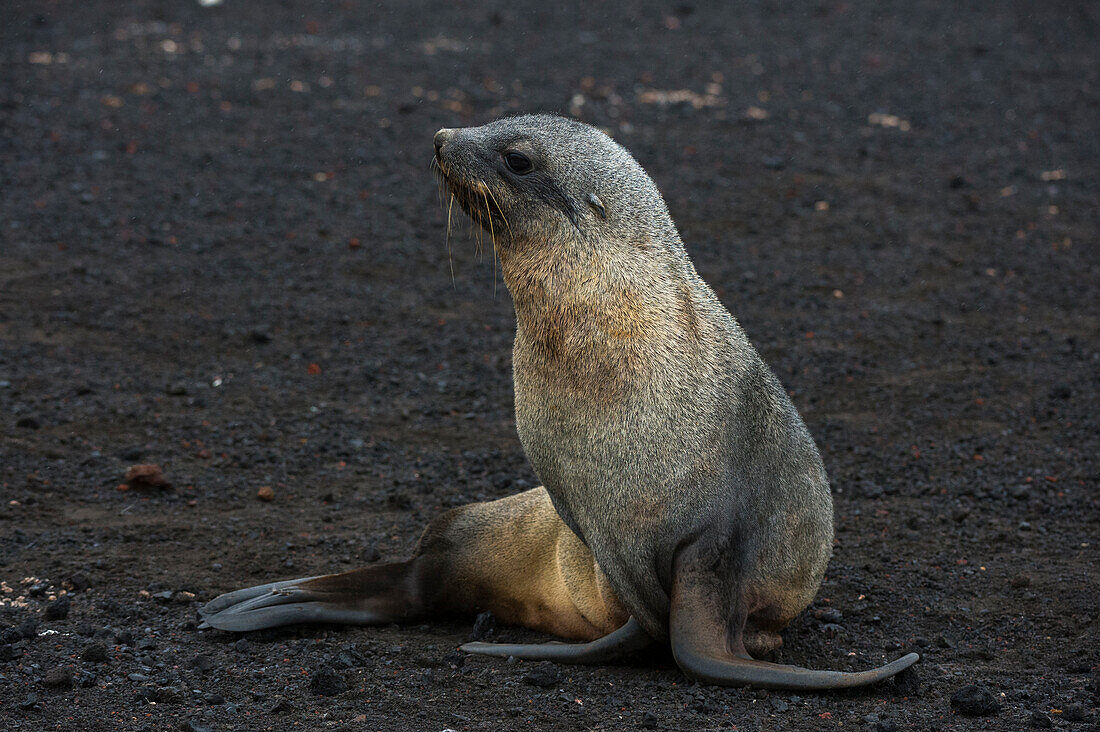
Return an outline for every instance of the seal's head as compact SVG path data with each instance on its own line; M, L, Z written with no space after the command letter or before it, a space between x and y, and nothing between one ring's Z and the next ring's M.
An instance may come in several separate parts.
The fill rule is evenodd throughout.
M434 163L447 188L466 213L485 229L493 232L505 251L589 237L604 238L607 231L668 230L672 226L665 205L651 179L625 149L598 129L574 120L550 115L526 115L499 120L479 127L443 129L436 133Z

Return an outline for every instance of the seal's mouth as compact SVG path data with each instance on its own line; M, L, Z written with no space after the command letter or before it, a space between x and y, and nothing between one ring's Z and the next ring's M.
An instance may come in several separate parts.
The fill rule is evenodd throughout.
M432 160L431 167L436 173L447 194L446 207L449 211L452 203L457 202L464 212L481 227L495 236L503 232L501 227L508 225L494 194L484 182L467 174L441 156L438 151Z

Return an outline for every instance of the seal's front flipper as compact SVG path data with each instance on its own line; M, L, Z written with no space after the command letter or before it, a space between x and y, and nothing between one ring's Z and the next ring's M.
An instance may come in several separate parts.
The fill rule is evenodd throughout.
M462 645L461 650L472 653L502 657L513 657L525 660L547 660L565 664L577 664L596 665L608 663L650 646L653 641L632 616L623 626L603 637L587 643L570 643L552 642L537 644L505 644L474 642Z
M743 642L744 616L734 622L724 621L720 597L709 591L707 583L692 582L702 578L689 568L681 567L674 576L670 613L670 638L673 654L677 663L687 676L698 681L723 686L752 686L757 688L813 691L857 687L887 679L917 662L920 657L913 652L879 668L858 672L822 671L755 660L748 655Z
M339 574L310 577L265 584L224 594L216 598L199 610L203 628L210 627L231 631L248 631L306 622L372 625L409 620L419 616L420 603L413 588L411 561L374 566Z

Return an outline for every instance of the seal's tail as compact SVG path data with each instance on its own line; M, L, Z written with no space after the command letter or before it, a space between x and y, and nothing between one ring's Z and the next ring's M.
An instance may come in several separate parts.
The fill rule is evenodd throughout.
M339 574L309 577L270 583L223 594L199 609L203 628L210 627L231 631L250 631L292 624L309 622L372 625L413 620L420 616L423 605L418 595L414 560L372 566Z

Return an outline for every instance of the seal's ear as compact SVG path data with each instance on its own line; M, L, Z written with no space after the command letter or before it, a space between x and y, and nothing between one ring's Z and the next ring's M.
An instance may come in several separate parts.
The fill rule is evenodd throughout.
M586 197L587 201L603 219L607 219L607 214L603 204L599 197L594 192L589 192Z

